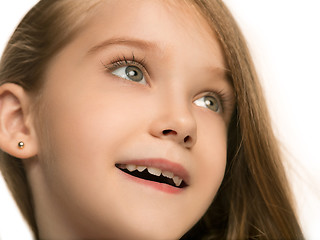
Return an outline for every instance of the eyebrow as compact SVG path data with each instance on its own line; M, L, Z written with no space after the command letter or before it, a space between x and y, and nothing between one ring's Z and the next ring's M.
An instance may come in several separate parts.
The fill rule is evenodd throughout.
M160 47L156 44L157 43L146 41L141 39L129 38L118 37L116 38L112 38L102 42L94 46L88 51L88 55L90 55L94 54L99 51L107 47L114 45L120 45L131 46L142 49L149 50L153 50Z
M124 37L114 37L101 42L89 49L87 55L91 55L96 53L105 48L110 46L117 45L132 46L140 49L147 50L155 51L157 49L161 49L159 45L155 42L152 42L141 39ZM232 79L230 70L225 68L217 67L209 67L208 70L212 72L221 76L222 74L222 78L228 83L232 85Z

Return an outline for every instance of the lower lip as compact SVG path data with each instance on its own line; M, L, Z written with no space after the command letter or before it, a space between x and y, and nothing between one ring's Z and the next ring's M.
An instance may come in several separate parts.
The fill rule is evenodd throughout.
M171 194L178 194L182 192L184 190L181 188L174 187L164 183L160 183L143 179L136 177L135 177L120 170L119 170L122 174L123 175L128 179L152 188L156 189L156 190Z

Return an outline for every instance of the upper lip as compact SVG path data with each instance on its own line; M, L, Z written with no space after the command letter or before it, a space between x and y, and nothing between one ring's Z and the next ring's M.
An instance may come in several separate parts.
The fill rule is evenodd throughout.
M170 161L166 159L160 158L149 158L145 159L134 159L127 161L119 162L116 164L130 164L140 166L152 167L157 168L163 171L168 171L173 173L174 175L179 177L183 179L183 180L187 185L189 182L190 176L188 172L181 164Z

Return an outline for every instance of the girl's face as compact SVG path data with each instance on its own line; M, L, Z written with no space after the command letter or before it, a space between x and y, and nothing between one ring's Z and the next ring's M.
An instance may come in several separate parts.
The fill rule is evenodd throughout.
M214 34L207 23L195 10L180 3L175 6L163 1L131 0L111 0L99 6L98 12L79 35L53 58L47 71L42 100L43 107L42 118L45 127L38 161L29 173L35 201L37 218L42 236L59 234L63 237L139 239L170 239L179 238L201 218L211 203L223 179L226 162L227 125L232 111L232 88L226 77L223 53Z

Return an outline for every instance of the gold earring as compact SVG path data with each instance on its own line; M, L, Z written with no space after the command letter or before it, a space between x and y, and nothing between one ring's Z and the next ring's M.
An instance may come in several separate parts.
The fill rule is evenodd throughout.
M23 141L21 141L18 143L18 147L21 149L23 149L25 145Z

